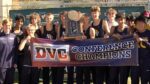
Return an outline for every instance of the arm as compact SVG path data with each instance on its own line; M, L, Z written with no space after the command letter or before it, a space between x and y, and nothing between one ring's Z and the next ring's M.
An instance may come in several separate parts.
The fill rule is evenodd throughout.
M105 20L103 20L102 25L102 27L106 34L109 35L110 34L110 30L108 24L109 23Z
M55 23L55 27L56 35L56 39L60 39L60 28L59 23Z
M80 30L82 34L83 32L84 23L82 22L80 22Z
M114 32L115 28L114 26L112 27L111 27L109 36L112 36Z
M14 45L15 45L14 51L15 53L14 60L14 67L16 68L17 67L18 57L19 53L18 48L19 42L18 38L20 38L16 36L14 43L15 41Z
M95 29L94 28L90 28L90 38L93 39L95 38Z
M19 46L19 51L22 51L24 48L28 40L30 40L31 37L30 36L26 36L28 37L22 40L21 41L21 42Z
M115 33L114 34L115 28L115 27L112 27L110 31L109 37L110 36L119 40L123 37L119 34Z

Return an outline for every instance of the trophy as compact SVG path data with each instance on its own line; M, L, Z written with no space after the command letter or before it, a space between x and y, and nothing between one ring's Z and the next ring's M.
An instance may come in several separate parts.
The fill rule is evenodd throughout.
M82 15L82 13L74 10L72 10L67 13L65 19L66 17L66 30L65 34L66 32L65 39L75 39L75 37L80 36L82 36L82 31L81 33L82 30L80 22Z

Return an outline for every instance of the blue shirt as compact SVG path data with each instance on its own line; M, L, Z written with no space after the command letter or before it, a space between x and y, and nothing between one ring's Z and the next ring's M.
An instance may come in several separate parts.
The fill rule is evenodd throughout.
M16 35L11 33L9 34L1 33L0 36L0 68L8 68L12 67L12 66L15 62L15 58L16 54L15 56L17 48L17 44Z

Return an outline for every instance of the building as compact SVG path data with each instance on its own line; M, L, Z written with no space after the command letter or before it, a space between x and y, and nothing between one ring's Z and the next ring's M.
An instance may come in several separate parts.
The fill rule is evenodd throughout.
M12 0L0 0L0 20L1 20L8 17L9 15L9 10L11 10L12 2Z
M9 10L13 10L30 9L35 9L52 8L56 8L73 7L89 7L93 5L99 5L103 7L122 6L120 7L125 6L145 6L145 7L147 10L149 6L148 5L149 0L0 0L0 18L1 20L7 17L9 17Z

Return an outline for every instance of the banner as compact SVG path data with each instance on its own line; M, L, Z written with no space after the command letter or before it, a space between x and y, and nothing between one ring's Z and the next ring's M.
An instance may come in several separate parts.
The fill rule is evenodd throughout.
M32 58L32 65L35 67L52 67L71 66L137 66L138 64L138 50L136 41L131 37L126 37L121 40L116 40L112 38L108 39L94 39L80 40L76 40L58 41L52 41L48 39L32 38L31 42L32 42L31 50Z

